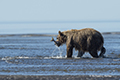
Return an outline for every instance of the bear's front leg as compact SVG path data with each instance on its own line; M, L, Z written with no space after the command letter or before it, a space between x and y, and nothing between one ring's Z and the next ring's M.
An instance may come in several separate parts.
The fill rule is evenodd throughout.
M73 51L73 47L71 46L67 46L67 58L72 58Z

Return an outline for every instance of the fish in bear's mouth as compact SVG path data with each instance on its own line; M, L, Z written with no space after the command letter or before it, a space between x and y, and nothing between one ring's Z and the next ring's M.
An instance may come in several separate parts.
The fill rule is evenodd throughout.
M52 41L56 42L55 43L55 45L59 46L58 47L62 44L59 42L54 40L53 36L51 40Z

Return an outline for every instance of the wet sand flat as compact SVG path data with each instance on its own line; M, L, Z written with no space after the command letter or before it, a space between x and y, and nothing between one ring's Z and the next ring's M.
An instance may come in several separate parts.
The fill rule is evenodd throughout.
M34 75L36 76L31 75L33 76L29 75L30 76L26 75L27 76L21 75L0 75L0 80L120 80L120 76L98 76L90 75L92 76L88 75L47 75L49 76L41 75Z
M104 36L105 43L104 45L106 49L106 53L105 54L106 58L92 58L90 54L89 56L89 53L85 53L82 58L77 57L78 52L74 50L73 53L73 58L66 58L66 47L64 44L62 47L58 48L53 44L55 43L50 42L51 38L51 36L27 35L4 35L0 36L0 80L120 80L120 55L120 35L116 34L104 34L103 36Z

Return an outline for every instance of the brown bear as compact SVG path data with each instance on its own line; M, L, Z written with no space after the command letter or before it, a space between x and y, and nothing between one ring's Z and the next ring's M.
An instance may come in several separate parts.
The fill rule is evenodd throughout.
M73 48L75 48L75 50L78 50L78 57L82 57L85 52L89 52L91 55L91 56L96 58L100 57L104 57L104 55L106 51L107 50L103 47L104 41L103 37L99 31L98 33L98 31L91 28L84 28L86 29L82 29L78 30L74 29L66 31L60 32L62 31L59 31L59 35L57 36L57 40L55 41L52 37L52 40L50 40L55 42L55 43L58 47L63 44L66 43L67 49L67 58L71 58L73 53ZM96 52L101 51L100 55L98 57L98 53Z

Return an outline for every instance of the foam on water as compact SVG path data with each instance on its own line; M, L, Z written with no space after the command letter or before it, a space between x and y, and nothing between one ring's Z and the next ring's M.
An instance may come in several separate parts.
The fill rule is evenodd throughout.
M16 57L5 57L0 60L5 60L18 59L29 59L33 57L26 57L22 56L18 56Z

